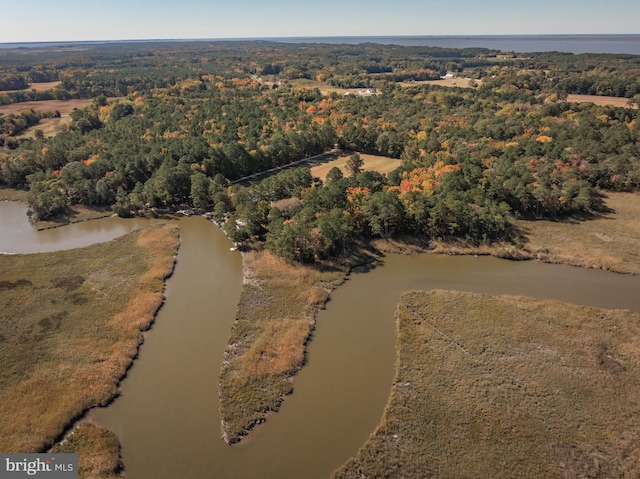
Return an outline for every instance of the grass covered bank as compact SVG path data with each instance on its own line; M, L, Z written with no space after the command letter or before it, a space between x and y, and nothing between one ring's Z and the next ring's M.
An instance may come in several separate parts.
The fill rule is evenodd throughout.
M316 313L323 308L332 290L344 281L349 269L348 265L334 264L318 264L314 266L292 265L265 251L251 251L244 254L243 260L245 275L237 316L226 351L220 378L220 404L224 439L230 443L239 442L255 425L264 421L268 413L278 409L284 397L292 392L292 377L305 362L305 347L314 327Z
M608 192L604 199L605 211L586 218L566 218L555 221L547 220L517 220L516 225L521 240L519 244L498 243L489 245L472 246L462 241L432 241L422 238L409 236L400 238L378 239L371 242L375 248L386 253L411 254L425 252L436 254L461 255L490 255L506 259L521 260L539 260L544 262L599 269L628 274L640 274L640 194L632 193Z
M0 450L7 452L39 451L49 447L71 422L88 408L108 402L117 392L117 383L130 365L142 340L141 331L148 328L163 300L164 279L171 274L178 245L178 231L174 226L165 225L152 227L128 234L113 241L84 248L59 252L24 255L0 255L0 364Z
M601 477L637 477L640 473L640 404L636 396L640 383L640 315L625 311L576 306L558 302L442 291L404 293L397 310L397 354L396 377L382 423L358 454L333 475L335 479L370 477L399 478L432 477L444 478Z
M83 421L78 423L70 433L59 443L55 444L51 451L53 453L78 453L78 478L83 479L119 479L123 477L123 466L120 456L120 444L116 435L112 432L88 422Z
M26 201L28 193L27 191L10 188L0 185L0 201Z
M592 219L580 220L550 221L546 220L534 221L518 221L518 226L526 237L525 249L542 261L609 270L620 273L640 274L640 193L619 193L607 192L604 201L608 212L596 215Z

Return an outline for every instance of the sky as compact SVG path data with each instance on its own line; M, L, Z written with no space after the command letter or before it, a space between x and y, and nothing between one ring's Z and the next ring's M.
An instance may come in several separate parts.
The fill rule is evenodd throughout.
M0 43L15 42L150 39L304 37L329 36L458 35L569 34L640 34L640 0L452 0L317 0L313 2L304 0L69 0L0 0Z

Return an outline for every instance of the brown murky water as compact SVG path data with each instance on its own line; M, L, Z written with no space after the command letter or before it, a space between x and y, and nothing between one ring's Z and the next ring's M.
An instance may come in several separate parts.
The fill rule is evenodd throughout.
M128 232L146 225L155 220L150 220L138 218L127 220L115 217L77 223L58 228L38 231L30 224L26 213L27 209L24 203L16 202L0 201L0 253L29 253L53 251L81 247L96 243L109 241Z
M180 219L182 245L174 276L167 282L167 299L129 375L122 383L122 395L108 408L91 411L91 419L114 430L121 438L128 479L223 478L325 478L358 450L380 420L390 390L394 361L394 311L401 292L412 289L445 289L557 299L574 303L640 311L640 277L533 262L512 262L491 258L389 255L373 272L352 275L349 281L334 292L326 310L319 315L315 337L309 346L308 363L296 378L294 394L285 400L282 409L239 446L230 447L221 440L217 400L217 377L241 287L241 257L229 251L229 243L217 228L200 217ZM129 222L113 218L101 221L102 241L115 237L109 223L128 228ZM0 202L0 245L10 251L3 206ZM51 250L65 244L69 226L59 229L59 237L49 243ZM69 236L78 237L91 222L79 225Z

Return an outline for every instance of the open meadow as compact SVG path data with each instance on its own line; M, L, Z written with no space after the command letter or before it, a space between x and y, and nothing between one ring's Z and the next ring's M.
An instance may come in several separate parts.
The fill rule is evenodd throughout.
M640 405L636 397L640 382L640 315L626 311L615 311L519 297L494 296L446 291L404 293L397 310L397 350L396 377L382 423L356 457L335 473L334 478L390 477L399 478L586 478L638 477L640 473Z
M16 138L33 138L36 130L41 130L45 136L54 136L59 130L63 126L71 124L71 119L69 116L69 112L76 108L81 108L90 104L93 100L81 99L74 100L48 100L23 102L0 106L0 114L10 115L11 114L18 115L23 111L33 109L35 112L48 113L60 112L61 117L42 118L38 124L26 129L16 136Z
M84 99L75 99L71 100L46 100L23 102L0 106L0 114L18 114L22 111L32 109L37 112L53 112L57 111L63 114L67 114L76 108L81 108L90 104L91 104L92 100Z
M390 173L401 165L401 160L393 158L382 156L360 153L360 156L364 162L362 169L364 171L375 171L384 174ZM333 168L338 167L346 177L348 173L346 166L347 161L351 152L343 152L341 155L327 158L331 161L316 162L316 166L312 166L311 173L314 177L318 177L324 181L328 172Z
M327 95L333 92L342 95L352 95L350 94L366 96L374 94L365 88L345 88L337 87L327 84L328 83L309 79L296 79L291 81L291 85L298 88L313 89L317 88L323 95Z
M68 114L62 114L62 116L57 118L42 118L38 124L28 128L14 137L17 138L35 138L35 130L41 130L46 137L54 136L62 128L68 125L71 125L72 121Z
M37 452L50 448L68 426L90 407L107 403L117 392L117 385L131 363L142 340L142 331L148 328L163 300L164 280L171 274L178 245L178 232L174 226L160 225L131 233L110 242L73 250L24 255L0 255L0 342L0 450L7 452ZM87 439L79 442L92 443Z
M28 90L34 90L37 92L50 91L63 83L60 81L53 81L51 82L34 82L29 84Z
M482 84L482 80L468 78L448 77L444 77L437 80L411 81L413 82L401 82L400 84L403 86L408 86L423 85L423 84L439 86L446 87L473 88L478 87Z
M610 106L628 108L637 108L637 105L631 105L628 98L624 98L607 96L589 95L569 94L566 101L576 103L581 103L586 102L601 106Z

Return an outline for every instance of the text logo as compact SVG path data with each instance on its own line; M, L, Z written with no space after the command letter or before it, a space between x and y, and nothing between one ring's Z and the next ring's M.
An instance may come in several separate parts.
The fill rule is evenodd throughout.
M0 454L0 479L36 478L47 479L78 479L78 458L77 454Z

